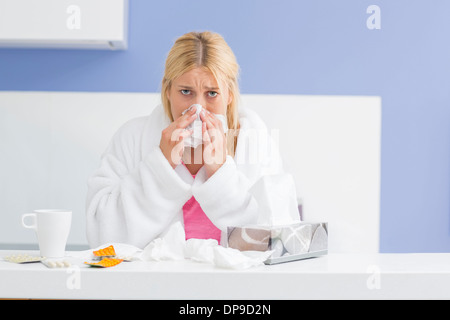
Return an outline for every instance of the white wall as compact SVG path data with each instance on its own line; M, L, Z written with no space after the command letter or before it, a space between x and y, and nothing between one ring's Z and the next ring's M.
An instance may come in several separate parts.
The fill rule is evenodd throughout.
M21 228L19 221L21 214L37 208L67 208L74 211L73 225L69 239L70 244L86 244L84 211L87 179L98 166L100 157L115 131L128 119L149 114L159 101L159 94L109 93L22 92L0 92L0 196L0 243L13 244L35 243L36 239L32 231ZM329 221L330 252L377 252L379 247L379 216L381 101L379 97L293 96L243 95L243 105L255 109L272 129L279 129L281 151L288 169L295 177L299 196L303 199L305 221Z

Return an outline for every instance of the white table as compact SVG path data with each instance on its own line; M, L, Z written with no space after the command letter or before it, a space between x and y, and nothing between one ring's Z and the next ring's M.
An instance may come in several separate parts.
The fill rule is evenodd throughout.
M0 260L0 298L88 299L253 299L259 300L292 299L450 299L450 254L440 253L428 254L374 254L368 255L346 254L332 254L323 257L269 266L263 266L245 270L234 270L220 269L208 264L199 263L188 260L180 261L150 262L125 262L113 268L103 269L90 268L82 264L81 260L72 260L74 267L67 269L50 269L39 263L35 264L19 265ZM18 251L0 251L0 258ZM38 254L29 251L22 253Z

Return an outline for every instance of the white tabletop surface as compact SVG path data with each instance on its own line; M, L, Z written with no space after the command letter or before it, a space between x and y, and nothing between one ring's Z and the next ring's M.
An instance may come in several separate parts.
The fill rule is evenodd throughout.
M323 257L267 266L262 266L244 270L232 270L217 268L212 265L188 260L156 262L124 262L115 267L104 269L91 268L83 264L83 260L68 258L73 266L68 269L50 269L40 263L20 265L0 260L0 298L88 299L253 299L257 300L294 299L450 299L450 253L429 253L425 254L332 254ZM0 251L0 259L10 254L25 253L37 255L35 251Z

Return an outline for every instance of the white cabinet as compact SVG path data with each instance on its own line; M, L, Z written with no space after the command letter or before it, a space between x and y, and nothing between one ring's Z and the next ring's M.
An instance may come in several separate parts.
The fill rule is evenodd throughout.
M127 49L128 0L0 0L0 47L51 48L100 49L121 50Z

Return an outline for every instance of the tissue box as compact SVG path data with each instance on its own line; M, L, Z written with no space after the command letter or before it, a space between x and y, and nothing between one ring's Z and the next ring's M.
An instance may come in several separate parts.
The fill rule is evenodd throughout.
M273 251L272 255L264 262L267 264L272 264L315 257L328 254L328 223L317 223L299 222L294 224L268 227L264 226L232 227L228 227L228 247L234 248L243 251Z

